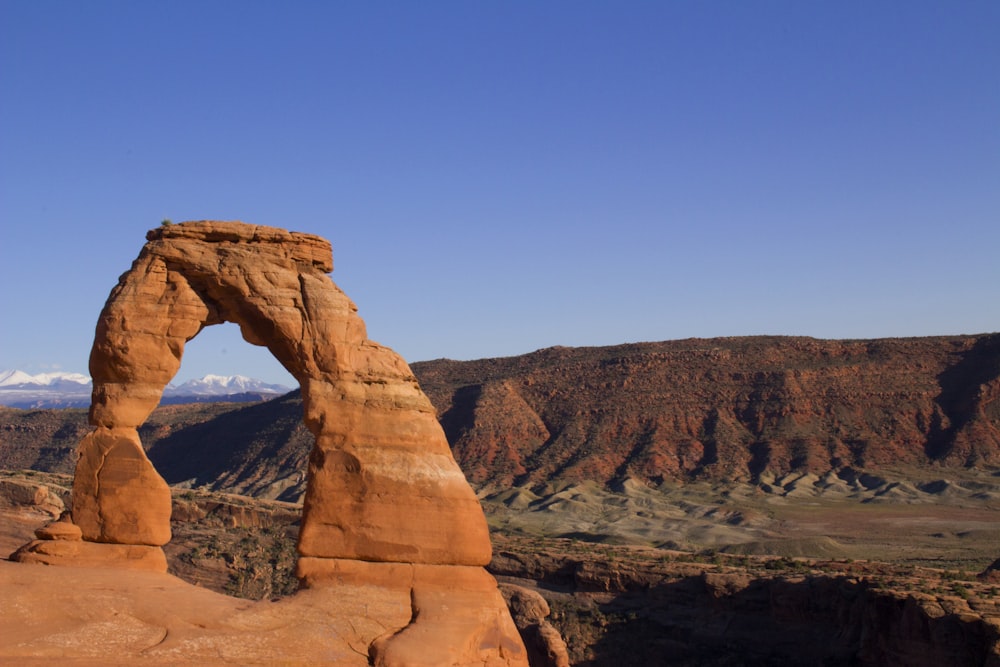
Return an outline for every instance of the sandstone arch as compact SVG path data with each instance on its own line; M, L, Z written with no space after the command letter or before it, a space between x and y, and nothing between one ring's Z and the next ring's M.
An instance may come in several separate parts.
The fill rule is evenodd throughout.
M522 664L523 648L492 578L483 569L492 556L487 526L479 503L454 460L433 408L403 359L388 348L371 341L352 301L325 275L333 270L331 245L321 237L235 222L200 221L164 226L148 232L145 247L111 293L98 321L89 367L94 383L90 420L95 429L82 440L74 483L72 519L83 541L60 540L22 550L20 559L48 562L110 562L166 571L161 546L170 540L170 491L143 453L137 430L156 406L165 387L179 369L185 343L208 325L234 321L248 343L266 346L301 385L305 423L317 438L308 463L308 481L298 546L300 579L305 586L366 582L400 591L412 606L411 622L371 644L380 664L420 664L409 659L447 626L461 635L466 659L506 656L500 664ZM463 605L473 611L458 623Z

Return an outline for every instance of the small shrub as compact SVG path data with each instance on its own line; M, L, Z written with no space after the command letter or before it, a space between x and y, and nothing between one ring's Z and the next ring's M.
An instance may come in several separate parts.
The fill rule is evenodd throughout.
M971 595L969 589L964 585L960 583L953 583L951 589L953 593L964 600L968 600Z

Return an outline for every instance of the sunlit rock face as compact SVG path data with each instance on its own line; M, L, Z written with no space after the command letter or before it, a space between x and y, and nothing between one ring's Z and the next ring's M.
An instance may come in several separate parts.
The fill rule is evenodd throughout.
M455 462L431 404L403 359L392 350L367 339L365 326L353 302L326 276L333 269L331 244L318 236L234 222L199 221L151 229L141 253L111 293L98 321L89 367L94 384L90 420L95 429L81 441L73 491L73 522L79 527L84 542L159 548L170 540L170 490L144 454L137 430L159 403L163 390L180 368L184 345L206 326L226 322L237 323L246 342L267 347L301 385L305 423L317 439L310 457L299 544L303 584L313 588L337 584L349 570L354 582L372 573L372 586L404 587L415 606L412 624L373 642L373 659L380 664L419 664L405 659L444 627L467 640L447 643L476 664L526 664L522 645L493 579L482 569L492 558L487 525L478 500ZM435 662L452 655L427 648ZM473 629L460 608L475 610ZM108 561L119 560L120 549L108 549ZM39 560L43 549L21 550ZM73 560L66 553L47 562Z

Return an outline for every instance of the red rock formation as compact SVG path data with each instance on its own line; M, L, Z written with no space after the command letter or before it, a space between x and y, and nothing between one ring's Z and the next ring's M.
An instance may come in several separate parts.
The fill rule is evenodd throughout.
M443 360L413 364L414 372L438 409L457 459L472 481L500 486L558 478L608 481L630 477L658 481L694 478L754 480L767 471L777 475L799 470L821 474L846 467L873 468L892 464L1000 465L1000 333L992 335L845 341L782 337L750 337L644 343L598 348L551 348L518 357L462 362Z
M248 343L266 346L301 385L305 423L317 439L311 453L298 550L303 558L303 580L310 588L335 583L345 570L373 586L401 588L414 606L411 623L391 630L371 648L377 665L462 664L525 664L524 649L492 578L482 569L492 558L488 530L479 503L453 458L433 408L405 362L391 350L369 340L353 303L324 275L333 269L330 244L319 237L233 222L195 222L152 229L139 256L111 294L99 319L89 367L94 384L90 421L96 429L82 439L75 477L73 518L84 540L39 540L18 552L20 560L71 563L77 558L135 562L134 550L157 552L170 538L170 491L143 451L137 429L157 406L163 390L179 369L185 343L207 325L235 321Z
M443 360L413 364L413 372L437 408L458 462L474 482L501 488L511 483L590 479L607 483L629 477L648 480L749 479L800 471L823 476L829 471L844 472L844 480L858 476L858 470L900 465L987 466L1000 464L1000 334L858 341L825 341L802 338L754 337L648 343L601 348L555 348L513 358L462 362ZM215 420L205 428L186 428L207 418L189 406L160 408L141 432L155 466L171 483L190 479L234 492L296 500L302 492L301 472L313 438L298 427L301 408L294 395ZM68 471L67 436L83 429L70 411L0 411L0 461L5 467ZM175 428L171 410L192 410ZM282 425L274 436L264 433L263 423ZM271 452L265 461L255 453Z
M534 667L569 667L570 661L567 646L559 632L547 619L550 614L550 608L544 597L537 592L514 584L502 583L500 588L509 608L527 649L530 663Z

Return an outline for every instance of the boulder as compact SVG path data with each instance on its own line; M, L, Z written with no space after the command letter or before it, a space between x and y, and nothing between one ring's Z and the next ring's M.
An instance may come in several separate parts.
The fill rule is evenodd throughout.
M544 597L536 591L510 583L502 583L499 588L511 612L512 617L525 645L531 667L569 667L570 663L567 645L559 632L547 619L550 613L550 607Z
M29 507L57 518L65 510L65 506L61 498L46 485L20 480L5 479L0 481L0 506L9 507Z

